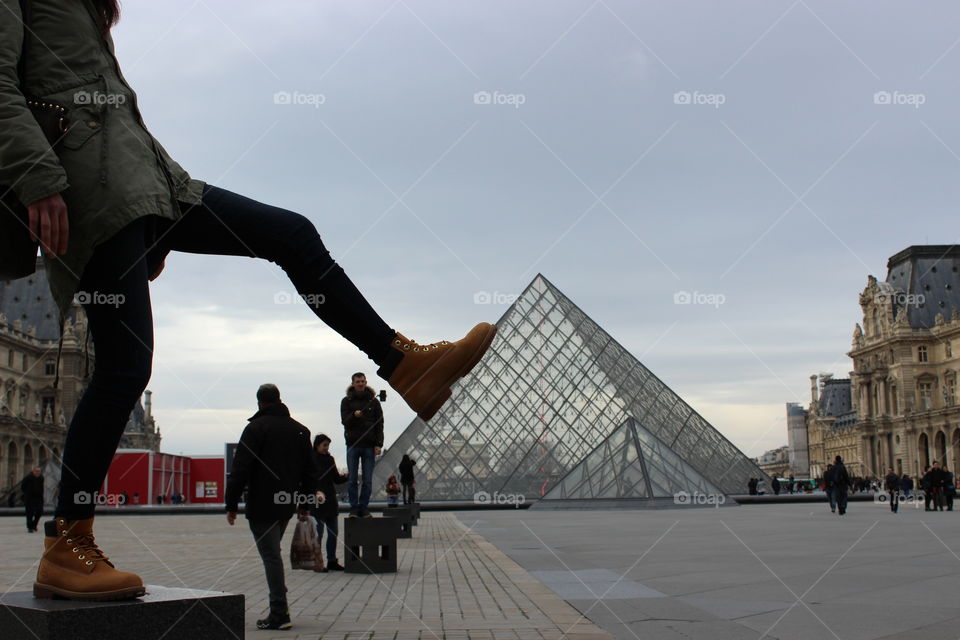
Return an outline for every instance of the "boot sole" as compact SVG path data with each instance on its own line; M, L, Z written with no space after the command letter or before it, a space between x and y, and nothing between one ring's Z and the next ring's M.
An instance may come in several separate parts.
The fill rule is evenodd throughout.
M102 592L76 592L34 582L33 589L34 598L45 599L61 599L95 601L109 601L131 599L145 595L146 591L145 586L127 588L119 590Z
M449 386L467 374L477 365L489 348L497 332L497 327L492 324L482 342L464 365L442 385L441 389L417 415L425 422L430 420L452 394Z

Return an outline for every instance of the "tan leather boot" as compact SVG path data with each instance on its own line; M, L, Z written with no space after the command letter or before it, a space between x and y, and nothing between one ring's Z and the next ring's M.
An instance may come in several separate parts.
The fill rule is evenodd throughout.
M46 523L45 551L39 565L33 591L35 597L51 599L58 597L69 599L102 601L135 598L145 594L145 589L139 576L132 573L118 571L96 545L92 529L94 517L73 521L60 518Z
M450 387L455 381L469 373L487 351L496 333L496 326L483 322L475 326L464 338L455 342L444 341L422 345L397 333L390 347L402 353L403 357L388 379L390 385L424 421L429 421L451 394Z

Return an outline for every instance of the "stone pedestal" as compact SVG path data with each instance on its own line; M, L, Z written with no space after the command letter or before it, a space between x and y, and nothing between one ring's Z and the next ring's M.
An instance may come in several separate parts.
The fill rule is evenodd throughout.
M141 598L114 602L95 602L37 599L29 592L11 592L0 596L0 635L6 640L117 640L129 638L139 640L191 640L199 638L206 640L235 640L244 638L244 595L147 585L147 594Z
M412 528L414 524L414 509L412 505L399 505L387 507L383 511L383 516L397 519L400 523L400 532L397 538L404 539L408 539L412 538Z
M378 518L347 518L344 522L344 541L345 571L349 573L384 573L397 571L397 539L400 534L400 519L379 516Z

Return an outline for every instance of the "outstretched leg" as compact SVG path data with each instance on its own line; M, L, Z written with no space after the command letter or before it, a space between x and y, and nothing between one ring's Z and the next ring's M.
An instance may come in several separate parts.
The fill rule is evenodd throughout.
M191 206L184 204L184 216L176 222L162 220L158 226L158 244L161 249L201 254L229 255L262 258L275 263L285 271L302 299L319 318L356 346L380 366L387 361L390 351L390 343L396 332L387 325L330 255L313 223L303 215L259 202L208 184L204 191L202 205Z
M497 328L487 323L479 323L463 338L455 342L445 341L422 345L395 331L386 324L330 255L312 222L303 215L261 203L208 184L204 189L202 205L184 205L184 215L178 221L160 220L157 225L158 240L156 250L161 253L171 250L194 253L256 257L272 261L284 269L300 295L315 314L379 365L377 372L423 420L429 420L451 394L450 386L477 364L492 342Z

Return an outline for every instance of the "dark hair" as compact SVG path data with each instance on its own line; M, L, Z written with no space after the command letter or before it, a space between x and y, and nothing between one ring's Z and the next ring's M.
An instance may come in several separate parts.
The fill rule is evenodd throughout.
M274 404L280 402L280 393L278 388L275 384L269 383L265 383L259 387L256 396L259 403L266 404Z
M351 381L354 381L356 378L361 377L366 378L365 374L362 372L357 372L351 375Z
M108 32L119 21L120 15L120 7L119 0L92 0L99 18L100 26L104 33Z
M315 448L321 444L325 442L331 442L331 438L324 434L319 434L315 436L313 443L313 447Z

